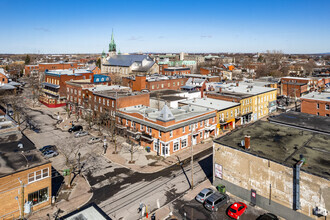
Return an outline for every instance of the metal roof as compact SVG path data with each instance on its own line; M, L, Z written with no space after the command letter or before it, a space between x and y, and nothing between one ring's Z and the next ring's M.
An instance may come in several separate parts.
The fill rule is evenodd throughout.
M130 66L135 62L141 62L146 59L150 59L148 55L117 55L110 57L110 59L103 65L118 66L128 67Z
M56 88L56 89L61 87L58 85L53 84L45 82L44 82L41 84L49 87Z

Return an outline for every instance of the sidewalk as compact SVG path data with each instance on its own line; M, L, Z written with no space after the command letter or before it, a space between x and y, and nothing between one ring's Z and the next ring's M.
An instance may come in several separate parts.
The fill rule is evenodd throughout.
M37 220L44 219L49 219L47 215L48 213L51 219L53 219L53 215L59 211L57 210L61 210L59 216L62 216L71 212L79 208L87 203L91 198L93 194L93 193L90 192L90 187L89 183L85 180L85 178L81 176L77 176L74 182L74 184L76 184L70 194L68 200L62 200L55 204L44 208L35 212L30 216L27 218L32 220L35 219L39 219Z
M182 161L186 159L191 157L191 148L189 147L171 155L165 158L161 156L157 156L156 152L151 151L149 153L142 147L137 148L135 153L133 155L133 160L136 162L132 164L128 162L131 160L131 155L129 151L129 147L119 143L123 143L124 139L118 141L117 154L113 154L114 150L114 146L111 144L109 145L106 153L104 156L112 162L119 164L136 172L143 173L152 173L157 172L170 166L174 164L178 163L178 157ZM212 139L209 139L202 144L193 145L193 149L194 155L195 155L207 149L212 147Z

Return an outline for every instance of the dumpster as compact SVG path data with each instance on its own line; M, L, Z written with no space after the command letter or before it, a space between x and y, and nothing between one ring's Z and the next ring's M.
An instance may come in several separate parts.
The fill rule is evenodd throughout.
M220 193L225 194L226 192L226 187L224 185L220 184L216 187L217 189Z

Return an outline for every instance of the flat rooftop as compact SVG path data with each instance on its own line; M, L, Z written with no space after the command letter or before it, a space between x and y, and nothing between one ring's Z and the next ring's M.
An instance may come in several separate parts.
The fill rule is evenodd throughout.
M87 69L73 69L75 70L67 69L58 69L56 70L50 70L46 72L46 74L61 75L75 75L88 73L92 73L93 72Z
M289 111L291 112L288 112L273 116L269 117L268 120L273 123L284 124L282 125L292 126L297 128L306 129L317 132L328 134L330 135L330 118L328 117L313 115L305 113L297 112Z
M300 159L300 154L306 159L306 163L300 168L304 171L330 180L330 147L329 142L330 136L325 134L321 134L314 132L282 125L262 121L258 121L248 126L237 130L236 130L224 136L214 140L213 142L226 146L263 158L282 164L289 167L293 167ZM245 150L240 144L242 140L244 140L245 135L249 135L251 138L249 150Z
M221 92L207 92L207 94L217 95L220 96L224 96L232 98L241 99L247 98L253 96L252 94L238 93L235 92L225 91L222 90Z
M308 94L301 97L302 99L304 98L314 100L325 101L330 102L330 93L328 92L320 92L322 93L316 92L310 92L312 93L308 93Z
M163 90L159 90L150 92L150 97L155 97L160 96L160 97L168 95L177 95L185 93L186 92L184 92L177 90L172 90L167 89Z
M241 105L239 104L241 103L232 102L221 100L209 98L200 98L198 99L190 99L185 101L181 101L180 103L206 107L209 108L219 110L217 111L223 110L237 106Z
M14 133L5 135L0 135L0 177L12 174L21 171L45 164L50 162L44 158L41 153L29 139L19 131ZM23 148L19 148L17 144L23 144Z
M163 71L168 71L183 70L190 70L190 68L188 67L168 67L163 69L165 70Z
M109 90L106 90L102 91L94 92L93 94L97 96L101 96L106 98L110 98L114 99L129 96L135 96L143 94L147 94L148 93L138 92L123 91Z
M237 87L236 83L228 83L226 84L222 84L219 86L223 89L221 90L224 91L234 93L239 93L255 95L262 94L268 92L277 90L276 88L272 88L266 87L261 86L247 85L243 83L239 83Z
M170 113L173 115L174 119L176 122L189 119L210 112L214 111L213 109L209 109L209 108L191 105L185 105L187 106L182 106L174 109L170 109ZM128 113L137 113L141 115L150 120L154 121L161 116L162 112L162 111L155 108L148 107L148 106L139 105L137 106L133 106L120 109L120 111Z

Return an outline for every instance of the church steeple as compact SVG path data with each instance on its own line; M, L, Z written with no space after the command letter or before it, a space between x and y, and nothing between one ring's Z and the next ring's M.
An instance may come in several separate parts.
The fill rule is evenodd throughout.
M115 44L113 31L112 29L111 43L110 41L109 48L109 52L112 52L116 53L116 44Z

